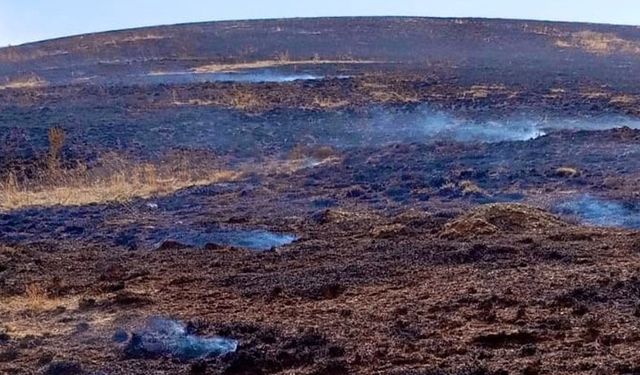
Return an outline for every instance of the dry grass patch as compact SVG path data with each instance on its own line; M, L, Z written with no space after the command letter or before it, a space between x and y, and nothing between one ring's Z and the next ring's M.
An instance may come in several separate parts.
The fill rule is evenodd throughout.
M458 185L463 195L467 196L470 195L488 195L488 193L483 189L473 182L469 180L463 180Z
M416 93L403 92L393 91L370 91L366 94L372 99L377 102L384 103L417 103L421 101Z
M627 105L634 104L638 101L637 98L631 95L618 95L611 98L610 101L611 104L620 104Z
M100 167L89 169L82 165L70 170L55 170L43 172L37 179L20 180L12 172L0 185L0 211L7 211L31 206L80 205L109 202L125 202L135 198L146 198L167 195L184 188L235 180L241 176L241 172L197 166L164 163L156 164L146 163L138 164L111 156Z
M214 106L231 108L241 110L258 110L267 107L269 104L266 99L247 89L239 88L226 92L221 96L210 98L192 98L183 100L174 95L172 99L171 104L175 106Z
M61 307L68 308L75 308L79 299L77 297L69 298L57 297L49 295L46 289L39 284L35 283L26 286L25 291L22 295L0 298L0 313L8 314L12 312L36 312L50 311Z
M0 90L7 89L16 89L35 88L44 87L48 85L47 81L40 77L35 75L19 78L12 80L0 85Z
M55 335L68 335L77 331L77 320L69 321L63 320L56 314L54 319L47 319L46 313L59 309L69 311L77 310L81 304L82 296L55 297L47 294L46 290L38 284L29 284L22 295L0 298L0 314L4 319L2 328L14 339L19 339L27 337L37 337ZM112 325L114 317L109 313L101 311L97 312L84 312L82 321L90 321L92 329L100 330Z
M312 102L310 107L314 108L331 109L342 108L347 106L351 103L347 100L343 99L325 98L316 96Z
M243 63L223 64L210 64L194 68L192 71L196 73L212 73L235 72L250 69L257 69L270 68L295 65L323 65L356 64L371 64L380 63L380 61L366 60L323 60L319 59L303 60L291 60L287 54L280 54L273 60L267 60Z
M606 99L610 97L611 95L610 93L604 92L593 91L591 92L581 92L581 94L584 98L591 99Z
M572 167L560 167L555 170L555 172L556 176L563 177L571 178L580 176L581 172L577 169Z
M462 92L462 96L465 98L470 97L476 99L480 99L487 98L491 94L497 92L502 92L506 90L506 87L502 85L493 85L489 86L483 85L473 85L469 89Z
M134 34L120 39L115 39L112 41L117 42L124 42L126 43L142 41L155 40L162 40L170 38L170 36L152 34L140 35L139 35Z
M603 33L591 31L580 31L582 32L571 33L568 37L556 40L556 46L562 48L578 48L590 53L601 55L608 55L614 53L619 53L640 54L640 42L621 38L617 35L613 33Z

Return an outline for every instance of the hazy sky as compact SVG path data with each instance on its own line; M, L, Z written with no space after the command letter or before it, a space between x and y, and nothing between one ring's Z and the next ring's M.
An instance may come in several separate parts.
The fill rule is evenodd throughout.
M83 33L152 25L215 20L292 17L376 15L403 15L449 17L485 17L559 20L640 25L640 0L332 0L97 0L0 0L0 46Z

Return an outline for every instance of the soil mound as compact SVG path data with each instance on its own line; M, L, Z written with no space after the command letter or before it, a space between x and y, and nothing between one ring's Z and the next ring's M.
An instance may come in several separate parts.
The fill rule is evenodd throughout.
M472 237L495 234L500 232L517 233L523 233L528 232L537 233L551 229L564 227L569 225L557 217L541 209L521 204L513 204L490 204L481 206L445 225L441 235L447 238Z
M325 209L325 210L318 212L313 215L313 221L318 224L350 224L354 225L360 223L375 221L376 217L366 212L358 212L336 209Z

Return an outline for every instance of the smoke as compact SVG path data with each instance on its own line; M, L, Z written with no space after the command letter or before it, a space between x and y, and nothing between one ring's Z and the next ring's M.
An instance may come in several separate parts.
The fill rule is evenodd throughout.
M474 119L458 117L453 114L442 111L436 111L426 106L422 106L407 112L378 109L372 111L368 120L369 131L373 134L368 139L392 142L405 141L421 142L444 141L453 141L471 143L492 143L506 141L528 141L544 136L555 131L566 130L607 130L626 126L635 129L640 129L640 120L624 116L615 116L611 115L596 117L545 117L534 114L514 114L510 116L497 119ZM361 128L366 135L367 131L366 126Z
M579 217L586 224L597 226L612 227L618 227L636 229L640 229L640 209L634 204L627 204L598 198L588 195L584 195L559 204L556 208L557 213Z
M294 235L282 233L278 233L262 230L252 230L213 228L201 228L179 227L166 228L161 227L152 229L140 228L138 233L131 240L136 241L137 237L150 248L158 248L166 241L175 241L182 245L199 248L203 248L211 244L241 248L257 251L264 251L289 244L298 239Z
M297 123L290 125L283 121L278 121L279 128L270 130L275 135L282 130L281 139L294 142L311 141L318 145L329 145L340 148L381 146L385 144L400 143L429 143L438 142L491 143L507 141L530 141L559 130L604 130L618 128L625 126L640 129L640 120L623 116L579 117L557 117L551 118L533 114L516 114L506 117L492 119L461 117L449 112L435 110L427 105L410 108L373 107L362 111L331 113L318 112L304 113L296 117Z
M75 113L75 122L64 125L73 141L68 143L77 149L78 156L84 150L100 151L125 150L144 156L161 155L176 148L214 150L221 153L232 152L238 157L253 156L265 149L288 151L299 145L326 145L338 148L373 147L395 143L429 143L438 142L489 143L508 141L528 141L561 130L605 130L626 126L640 130L640 119L618 115L557 117L547 117L534 113L518 113L497 118L464 117L454 113L436 110L426 104L410 108L402 107L372 107L359 110L317 111L298 109L283 109L254 116L235 110L210 107L183 107L148 112L143 116L131 117L125 113L104 109L92 109ZM0 152L5 155L12 155L28 147L33 152L47 150L47 126L42 121L27 126L17 119L28 117L26 112L6 121L0 128L0 140L13 129L22 129L21 138L28 139L28 143L8 140L0 144ZM65 110L53 106L47 118L67 117Z
M299 73L285 72L274 70L251 70L251 71L212 73L176 72L137 75L128 77L127 84L183 84L213 82L259 83L283 83L292 82L300 80L322 80L324 76L307 73ZM347 78L342 76L338 78Z
M222 356L237 351L238 342L232 339L217 337L201 337L190 332L184 324L174 320L155 317L148 320L145 326L141 329L132 333L124 349L126 355L131 358L151 358L163 356L170 356L184 361L194 359ZM122 342L122 333L118 333L114 339Z

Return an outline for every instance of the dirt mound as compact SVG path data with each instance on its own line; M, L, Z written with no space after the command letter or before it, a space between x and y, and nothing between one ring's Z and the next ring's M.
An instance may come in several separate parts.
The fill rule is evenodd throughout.
M354 225L360 223L369 223L378 219L375 215L367 212L360 212L337 209L326 209L314 214L312 218L315 223L323 225L326 224L347 224Z
M445 225L441 235L447 238L472 237L495 234L501 232L521 233L528 232L538 232L569 225L555 216L541 209L521 204L490 204L481 206Z

